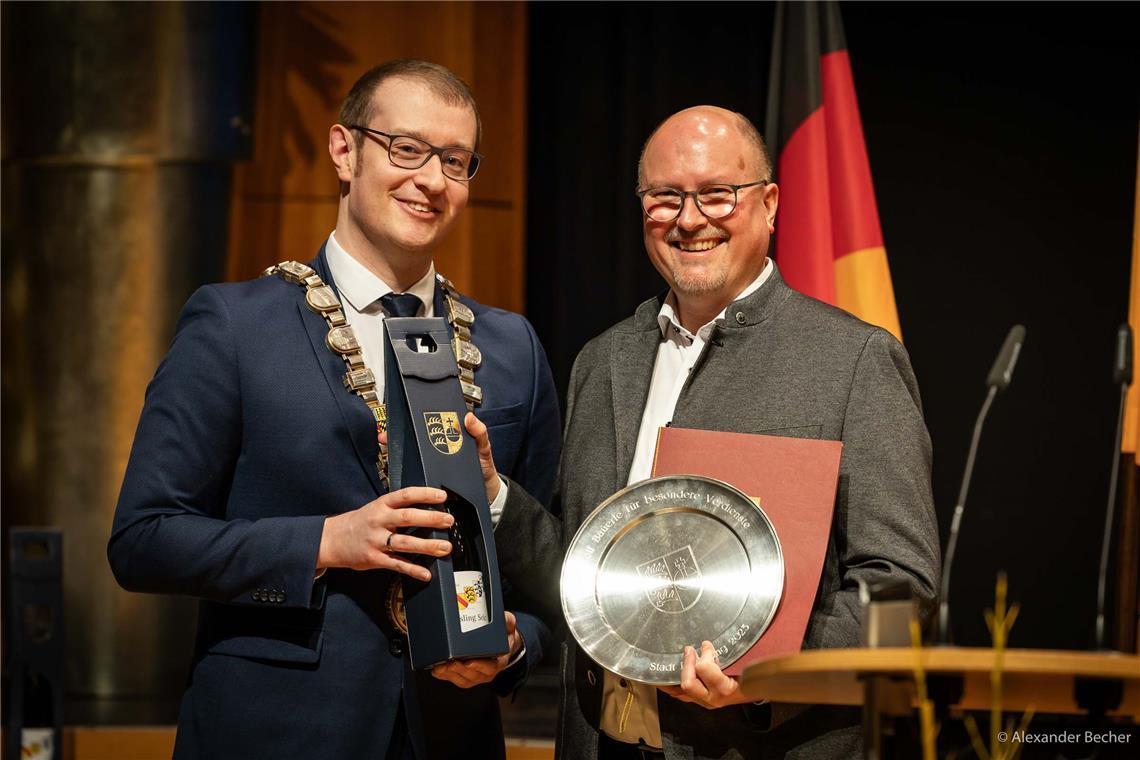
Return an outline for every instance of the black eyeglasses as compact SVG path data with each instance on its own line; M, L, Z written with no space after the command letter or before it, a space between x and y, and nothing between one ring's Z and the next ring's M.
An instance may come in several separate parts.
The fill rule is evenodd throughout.
M344 125L348 128L388 138L389 143L387 148L390 162L397 167L409 169L417 169L423 166L434 156L439 155L442 171L446 177L459 181L468 181L475 175L484 156L473 151L454 147L441 148L414 137L403 135L391 134L359 125Z
M713 184L705 185L693 191L687 191L666 187L652 188L635 191L641 201L644 214L652 221L661 222L671 222L680 216L686 197L692 197L698 209L709 219L717 219L725 217L732 213L737 204L739 190L753 186L769 184L769 180L762 179L753 182L735 185L731 184Z

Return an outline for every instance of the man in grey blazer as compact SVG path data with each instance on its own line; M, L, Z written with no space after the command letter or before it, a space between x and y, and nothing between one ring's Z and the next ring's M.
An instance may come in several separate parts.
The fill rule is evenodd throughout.
M931 450L915 379L905 349L889 333L788 288L767 253L779 199L766 149L754 126L740 114L706 106L684 110L663 122L645 144L639 171L646 250L670 290L640 305L635 314L586 344L572 370L555 516L511 482L496 533L501 569L510 582L547 602L552 620L560 619L558 580L565 548L584 518L611 493L649 475L657 429L667 423L690 428L839 440L844 444L832 535L803 647L847 647L859 645L858 584L902 579L927 612L934 607L939 564L938 538L930 487ZM681 758L858 757L862 748L856 711L819 708L797 710L744 698L737 680L722 673L709 641L685 648L681 685L657 690L608 674L568 640L563 649L564 692L558 730L558 751L561 758ZM484 467L492 498L500 486L491 466Z

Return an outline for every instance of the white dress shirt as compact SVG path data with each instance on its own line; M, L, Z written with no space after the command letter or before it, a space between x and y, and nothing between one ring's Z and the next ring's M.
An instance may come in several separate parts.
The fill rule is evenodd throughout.
M338 291L343 311L360 345L365 364L374 374L378 398L384 399L385 380L383 321L386 315L378 299L393 291L391 287L346 251L338 242L334 231L329 237L325 249L327 261ZM433 262L425 275L406 291L420 299L421 305L416 317L434 317L435 273ZM505 482L498 495L490 505L492 524L497 525L506 500L507 491Z
M376 391L379 398L384 399L384 338L383 321L386 315L378 299L394 290L339 245L334 231L329 237L325 248L328 265L339 292L342 308L360 346L365 363L376 378ZM434 264L430 264L427 273L405 292L416 296L422 303L416 317L434 317L435 272Z

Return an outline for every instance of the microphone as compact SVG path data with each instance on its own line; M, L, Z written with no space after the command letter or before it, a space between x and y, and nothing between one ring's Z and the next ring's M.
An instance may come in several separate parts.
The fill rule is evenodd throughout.
M1005 390L1011 382L1012 374L1023 344L1026 330L1023 325L1016 325L1011 328L989 373L986 381L987 387Z
M1025 338L1025 326L1015 325L1010 330L987 376L986 383L988 390L986 397L976 421L957 502L954 510L942 572L938 624L938 643L948 645L949 623L949 613L948 600L950 573L956 549L960 526L984 421L996 394L1008 387Z
M1133 372L1133 335L1129 323L1123 323L1118 327L1115 346L1113 372L1113 383L1131 385Z
M1117 329L1113 366L1113 383L1120 386L1120 395L1117 426L1112 454L1112 463L1098 582L1096 630L1096 647L1100 650L1105 649L1105 603L1107 568L1111 544L1111 533L1114 516L1119 469L1124 417L1127 393L1132 380L1133 351L1133 340L1132 331L1128 323L1124 323Z

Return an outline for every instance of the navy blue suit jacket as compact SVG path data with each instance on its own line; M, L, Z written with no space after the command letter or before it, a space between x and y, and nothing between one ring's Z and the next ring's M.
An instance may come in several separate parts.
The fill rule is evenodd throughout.
M409 669L398 642L385 636L384 591L396 575L386 571L331 570L314 582L314 567L325 517L360 507L384 492L374 467L378 446L369 409L342 386L344 363L325 346L326 322L304 304L304 289L276 277L200 288L185 305L171 348L149 386L114 519L108 554L116 578L127 590L190 595L201 599L195 652L180 714L175 757L228 758L384 758L401 702L418 757L502 756L502 738L496 693L506 693L518 683L523 667L506 670L494 683L466 691ZM476 315L472 336L484 359L474 378L486 395L476 414L489 426L498 470L548 501L559 457L561 435L556 393L543 349L525 318L463 299ZM528 667L539 660L550 631L525 611L526 601L508 597L526 644ZM322 251L311 265L334 286ZM438 287L435 314L445 313Z

